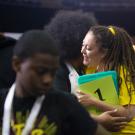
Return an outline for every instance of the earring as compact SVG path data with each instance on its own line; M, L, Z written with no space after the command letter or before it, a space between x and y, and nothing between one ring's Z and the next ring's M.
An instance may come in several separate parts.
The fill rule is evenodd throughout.
M105 71L104 68L104 66L102 66L98 65L96 68L96 72L101 72Z
M99 64L96 68L96 72L98 72L99 68Z

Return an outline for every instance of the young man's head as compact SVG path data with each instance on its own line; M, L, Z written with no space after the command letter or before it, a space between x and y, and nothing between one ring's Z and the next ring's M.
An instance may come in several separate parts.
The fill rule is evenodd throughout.
M15 70L16 74L16 83L17 89L16 94L17 92L18 96L37 96L43 94L50 89L54 76L56 70L58 66L58 52L56 47L55 42L48 34L43 31L37 30L33 30L25 33L23 35L19 40L16 45L14 49L13 56L13 69Z

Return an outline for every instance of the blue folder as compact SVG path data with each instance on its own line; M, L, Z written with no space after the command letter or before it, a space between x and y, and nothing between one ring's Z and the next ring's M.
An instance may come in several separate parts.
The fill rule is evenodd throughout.
M102 78L106 76L112 76L113 82L114 80L114 84L116 88L117 94L119 94L118 90L118 86L117 75L116 71L106 71L104 72L100 72L91 74L87 74L85 75L79 76L78 80L78 84L80 85L85 83L88 82L101 78Z

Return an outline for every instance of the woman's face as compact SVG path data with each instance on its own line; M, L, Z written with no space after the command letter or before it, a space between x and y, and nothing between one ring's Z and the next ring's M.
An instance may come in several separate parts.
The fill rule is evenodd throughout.
M101 64L101 61L105 55L105 50L104 52L102 48L101 50L100 44L101 43L97 42L95 37L92 31L91 31L87 33L83 41L82 49L81 52L83 55L83 64L87 66L96 67Z

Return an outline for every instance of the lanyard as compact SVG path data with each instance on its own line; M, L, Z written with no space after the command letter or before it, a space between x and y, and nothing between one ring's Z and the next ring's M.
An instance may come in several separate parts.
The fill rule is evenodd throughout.
M67 63L66 64L66 65L70 73L72 72L77 73L75 74L79 76L77 72L73 66L71 64Z
M76 90L78 86L77 79L79 76L79 75L72 65L68 63L66 63L66 65L70 73L69 74L69 78L71 86L71 93L75 95L77 95Z
M10 135L10 125L12 117L12 111L13 99L15 91L15 82L10 89L6 98L4 106L4 113L3 120L2 131L2 135ZM35 102L29 115L28 119L26 121L24 128L22 132L22 135L28 135L32 129L33 127L34 122L36 121L37 115L38 115L42 105L43 101L45 98L45 96L43 95L39 97L38 97Z

